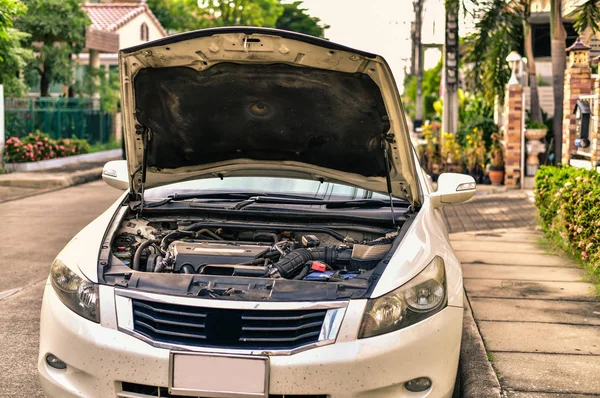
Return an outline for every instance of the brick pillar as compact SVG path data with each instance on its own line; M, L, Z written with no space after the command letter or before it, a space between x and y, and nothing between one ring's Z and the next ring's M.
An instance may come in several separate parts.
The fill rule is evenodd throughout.
M591 75L591 70L588 59L590 47L586 46L578 38L576 42L566 50L569 55L565 72L564 89L563 116L562 147L561 162L568 165L572 154L576 149L575 145L576 133L576 121L574 113L574 109L577 101L580 95L590 95L592 86Z
M509 188L519 188L522 182L520 181L521 169L522 144L523 122L523 87L519 84L507 86L504 113L504 149L505 171L504 183Z

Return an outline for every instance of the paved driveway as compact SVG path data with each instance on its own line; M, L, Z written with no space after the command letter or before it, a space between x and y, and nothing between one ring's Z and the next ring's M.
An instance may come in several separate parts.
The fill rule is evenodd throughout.
M102 212L119 196L120 192L107 186L101 181L87 184L11 202L0 203L0 229L2 236L0 240L0 352L0 397L43 397L38 383L36 367L39 331L39 314L41 303L41 296L50 265L56 255L75 234Z

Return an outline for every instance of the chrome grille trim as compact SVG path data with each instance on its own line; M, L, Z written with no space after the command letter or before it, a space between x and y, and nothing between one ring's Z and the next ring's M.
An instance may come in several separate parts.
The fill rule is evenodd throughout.
M254 355L290 355L317 347L333 344L336 339L349 301L305 302L257 302L205 299L164 295L121 289L115 289L115 302L117 314L118 327L120 331L133 336L157 348L173 349L199 352ZM250 348L227 348L194 346L187 344L180 344L156 341L135 330L133 319L135 310L134 300L142 300L165 304L171 304L214 309L249 310L292 310L296 311L311 310L323 310L325 315L320 332L315 331L308 333L311 337L318 337L317 341L296 347L283 349L277 348L266 348L262 349ZM298 316L291 316L275 317L279 320L286 320L309 319L313 317L322 317L324 313L320 312L315 314L305 314ZM244 321L271 319L273 317L265 317L243 314ZM261 342L260 337L247 336L248 341ZM298 340L307 337L303 335L291 340ZM169 311L180 316L180 311ZM183 333L185 338L192 337L187 333ZM200 334L192 336L201 340ZM251 332L251 330L245 329L241 333ZM201 314L196 314L199 322ZM203 328L198 328L199 332ZM290 340L281 340L286 342Z

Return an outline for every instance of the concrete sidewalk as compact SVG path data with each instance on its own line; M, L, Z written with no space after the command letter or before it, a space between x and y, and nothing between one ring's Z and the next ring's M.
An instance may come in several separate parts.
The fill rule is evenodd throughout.
M507 190L502 187L483 186L477 186L476 196L468 202L445 207L444 212L446 216L448 230L450 233L482 230L482 231L501 228L532 227L536 226L536 209L532 206L533 195L532 191L524 190Z
M451 230L468 231L451 234L452 243L462 264L466 294L490 360L499 379L504 396L521 398L579 397L600 396L600 302L594 294L594 286L584 281L583 271L567 258L553 253L539 242L543 235L532 226L513 228L506 227L533 224L535 212L527 193L516 191L475 199L462 205L472 224L466 223L455 213L447 217Z

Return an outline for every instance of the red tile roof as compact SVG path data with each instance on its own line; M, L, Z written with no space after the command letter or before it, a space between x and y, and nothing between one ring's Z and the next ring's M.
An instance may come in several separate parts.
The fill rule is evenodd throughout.
M165 37L167 33L146 3L86 3L82 8L87 12L91 22L90 28L107 32L114 32L139 15L146 12L150 17Z

